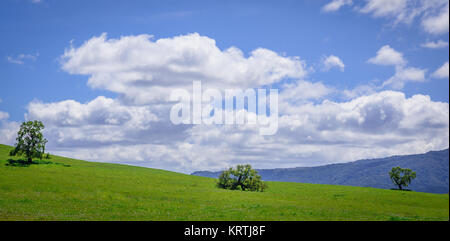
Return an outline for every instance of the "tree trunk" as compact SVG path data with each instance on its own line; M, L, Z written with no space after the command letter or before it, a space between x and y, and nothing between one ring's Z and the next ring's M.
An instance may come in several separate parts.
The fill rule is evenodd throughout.
M32 158L30 157L28 157L27 162L29 164L33 163L32 162Z

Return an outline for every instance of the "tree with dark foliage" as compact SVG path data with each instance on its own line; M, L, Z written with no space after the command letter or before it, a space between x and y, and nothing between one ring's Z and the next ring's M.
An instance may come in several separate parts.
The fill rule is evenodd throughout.
M268 186L261 180L261 176L257 174L256 170L252 169L250 165L239 165L235 168L230 168L220 174L218 183L217 184L218 187L231 190L256 191L264 191Z
M33 121L28 121L22 123L18 132L18 136L16 139L15 149L13 149L10 153L11 156L25 156L28 164L31 164L33 158L38 158L42 159L45 152L45 145L47 142L42 133L44 126L42 122L37 120Z
M394 167L389 173L391 179L393 183L397 186L399 190L403 190L403 188L408 186L411 182L412 180L416 178L416 172L414 172L410 169L398 167Z

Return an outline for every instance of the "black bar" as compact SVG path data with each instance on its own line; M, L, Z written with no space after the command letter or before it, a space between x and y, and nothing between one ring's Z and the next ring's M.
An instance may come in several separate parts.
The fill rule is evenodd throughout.
M163 221L159 222L151 221L126 222L121 221L79 222L50 221L44 222L0 222L0 229L4 235L9 232L13 233L16 240L26 236L34 238L39 237L48 237L60 235L60 238L70 238L76 240L82 240L94 238L113 238L117 240L131 240L130 238L142 240L268 240L311 240L319 238L336 239L337 237L358 238L364 240L368 238L386 238L396 236L404 238L417 236L423 234L429 239L434 235L443 235L448 227L448 222L327 222L306 222L296 221L292 222L276 221L249 222L245 221L216 222L196 221ZM11 231L15 228L19 231Z

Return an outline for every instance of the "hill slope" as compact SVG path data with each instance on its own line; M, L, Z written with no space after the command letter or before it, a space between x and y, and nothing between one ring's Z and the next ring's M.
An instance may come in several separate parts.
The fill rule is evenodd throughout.
M6 161L11 147L0 145L0 220L449 220L449 195L408 192L356 187L292 183L270 182L268 192L260 193L223 190L216 188L214 179L188 175L153 169L114 164L89 162L54 156L50 160L52 164L38 164L26 167L8 166Z
M384 158L363 160L347 163L312 167L277 169L264 169L258 170L263 180L270 181L295 182L321 184L343 185L352 186L371 187L389 189L394 187L387 173L394 167L399 166L405 168L409 168L417 172L417 177L408 188L418 192L441 193L449 193L449 149L440 151L434 151L423 154L398 156ZM211 177L217 178L220 172L202 172L195 172L191 175Z

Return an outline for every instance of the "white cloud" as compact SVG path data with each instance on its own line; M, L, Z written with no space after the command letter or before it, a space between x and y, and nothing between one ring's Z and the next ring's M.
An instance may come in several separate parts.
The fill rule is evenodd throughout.
M446 77L448 80L449 76L449 63L448 61L445 63L437 70L432 74L432 77L437 78L445 79Z
M38 55L39 57L39 53L34 54L36 55L30 54L20 54L15 57L9 56L7 56L7 61L14 64L18 64L21 65L25 63L25 61L29 60L34 62L35 60L36 62Z
M428 96L416 95L407 99L403 93L391 91L385 91L367 96L360 97L347 102L340 102L324 101L320 104L304 103L299 105L294 103L288 108L283 109L280 118L279 129L277 135L261 138L254 129L240 130L227 126L215 127L196 126L191 129L191 137L187 141L194 146L206 146L207 149L216 147L228 156L224 166L235 164L235 159L239 162L247 162L260 167L312 166L335 162L344 162L364 158L386 156L396 154L408 154L418 152L424 152L431 149L442 149L448 147L448 124L449 110L448 103L432 102Z
M65 54L62 68L72 73L88 75L90 86L110 90L119 94L117 98L98 97L85 103L72 100L49 103L34 101L29 104L26 119L41 119L45 125L45 135L49 141L48 149L51 153L89 160L125 163L188 173L197 170L217 170L239 163L249 163L258 168L309 166L402 154L411 154L447 148L449 143L449 103L434 102L428 96L418 95L407 98L402 92L390 91L376 92L376 88L362 88L345 102L331 101L326 98L338 91L320 82L311 82L301 79L306 75L305 64L296 57L282 57L272 51L265 49L254 50L247 58L236 48L221 51L217 48L213 39L195 34L151 41L148 35L131 36L108 40L105 35L91 39L78 48L70 48ZM272 136L260 136L258 126L210 125L172 125L169 119L171 103L164 100L166 90L190 84L195 76L213 86L220 86L245 88L281 82L284 77L292 80L280 83L279 105L280 115L278 133ZM395 78L400 81L422 81L420 69L407 67L402 55L393 49L387 50L375 63L387 58L398 72ZM19 124L7 121L7 115L0 122L0 142L9 144L13 142ZM159 102L155 102L154 95L160 95ZM162 94L151 90L163 90Z
M142 127L149 124L153 121L157 121L158 119L151 111L149 106L125 106L121 104L119 100L99 96L95 99L87 103L83 104L73 100L69 100L53 103L44 103L36 101L31 102L28 106L28 112L27 119L37 119L44 120L58 126L78 126L95 124L104 125L121 125L132 122L135 127L140 126Z
M367 84L362 84L355 87L351 89L346 89L341 91L341 95L346 99L352 99L363 96L367 95L371 95L382 89L380 86L376 86L374 83L371 83Z
M368 0L355 2L355 5L354 9L360 13L368 14L375 18L383 18L393 20L393 26L402 23L410 25L415 21L420 21L420 25L425 32L432 34L444 34L449 32L449 0ZM336 11L343 6L342 1L336 1L336 3L328 3L330 11ZM325 6L322 10L324 11Z
M447 5L443 7L437 15L429 15L423 18L422 25L425 31L432 34L441 34L448 33L449 31L449 4L447 0Z
M12 122L8 121L9 115L7 112L4 112L0 111L0 143L3 144L12 145L15 143L15 139L17 134L17 132L19 129L20 124L16 122Z
M285 84L281 87L282 89L281 93L279 98L287 102L292 103L296 103L300 101L315 99L322 99L336 90L323 84L319 82L317 83L308 82L308 81L299 80L294 83Z
M382 87L389 86L390 86L395 89L402 89L407 82L424 82L428 80L425 77L427 70L428 69L423 69L411 67L404 68L402 67L398 67L397 66L395 75L383 83Z
M438 49L448 47L449 43L445 41L441 40L437 40L439 41L433 41L427 42L421 45L421 47L433 49Z
M306 64L297 57L283 57L268 49L259 48L251 52L247 59L239 48L231 47L222 51L217 46L213 39L195 33L171 38L159 39L153 42L150 35L127 36L116 39L107 39L106 34L92 38L79 47L68 49L62 57L62 68L72 74L90 75L88 85L94 88L106 89L120 94L135 103L146 103L158 101L166 101L171 90L178 88L190 88L193 80L201 80L205 88L213 87L218 88L230 88L234 87L245 88L274 84L286 78L301 78L307 75Z
M331 68L335 67L339 68L341 72L343 72L345 68L345 64L343 62L339 57L332 55L330 55L322 60L323 66L324 64L324 69L325 71L329 71Z
M388 45L385 45L378 50L376 56L368 60L369 63L380 65L387 65L402 66L406 64L407 62L404 58L402 53L398 52L392 48Z
M351 131L351 137L358 138L355 134L370 134L372 138L386 138L379 134L388 133L397 135L400 137L409 130L413 130L428 121L435 121L439 123L444 127L448 128L448 123L445 119L448 114L448 103L432 103L428 96L417 95L407 99L402 92L385 91L371 95L359 97L348 102L339 103L327 101L319 105L305 108L313 119L309 121L314 125L316 129L332 131ZM414 116L423 111L423 116ZM435 128L432 124L425 128ZM425 108L434 108L426 112ZM312 110L318 115L312 115ZM434 114L436 114L436 119L432 119ZM348 133L341 140L345 139ZM408 135L415 135L412 132Z
M36 101L31 102L27 107L28 111L26 115L27 120L39 119L46 125L46 132L51 136L49 144L56 146L60 145L87 146L94 144L97 145L108 145L120 143L151 143L153 140L158 141L162 141L164 137L159 128L163 127L167 128L171 125L168 119L168 105L138 106L125 105L119 100L100 96L95 99L86 103L80 103L73 100L69 100L52 103L44 103ZM158 115L164 118L163 126ZM159 133L158 136L149 136L153 133ZM170 134L168 130L166 135ZM181 128L173 128L178 130Z
M433 34L439 34L448 33L449 29L449 10L448 0L368 0L366 5L359 12L371 14L375 17L386 17L395 19L395 23L405 23L410 24L415 18L421 18L421 27L427 32Z
M5 112L0 111L0 121L3 120L8 119L9 118L9 114ZM0 101L1 103L1 99Z
M7 61L11 63L18 64L24 64L24 63L23 61L18 59L14 59L13 57L9 56L7 56Z
M16 122L1 121L0 124L0 143L8 145L14 145L20 125L20 123Z
M449 113L448 103L434 102L427 96L417 95L407 99L402 92L385 91L343 102L325 100L317 104L307 101L311 99L324 99L330 90L322 84L300 81L288 85L280 92L280 109L279 130L275 136L260 136L257 127L247 126L212 125L173 126L163 117L167 115L164 107L157 119L148 116L147 106L124 106L116 100L100 97L90 102L83 104L66 101L48 104L40 103L30 103L28 117L42 118L46 126L46 135L50 141L49 148L52 153L90 160L126 163L189 173L196 170L218 170L239 163L249 163L258 168L310 166L339 162L345 162L365 158L380 157L397 154L409 154L441 149L448 147ZM132 119L128 119L128 109L143 108L143 111L134 111ZM318 92L309 96L309 90Z
M327 12L333 12L338 10L342 7L346 5L351 5L353 4L353 0L332 0L332 1L325 5L322 9L322 11Z
M399 14L406 8L407 4L407 0L368 0L366 5L361 9L360 8L360 12L365 13L369 13L373 15L375 17L384 17L388 16L397 15Z
M427 81L425 76L428 70L426 69L411 67L407 66L407 60L403 56L403 54L395 50L388 45L384 45L381 49L377 51L377 55L374 57L369 59L368 62L369 63L380 65L390 65L395 66L395 72L394 76L383 82L382 86L380 88L388 87L392 87L394 89L402 89L406 83L411 82L423 82Z

